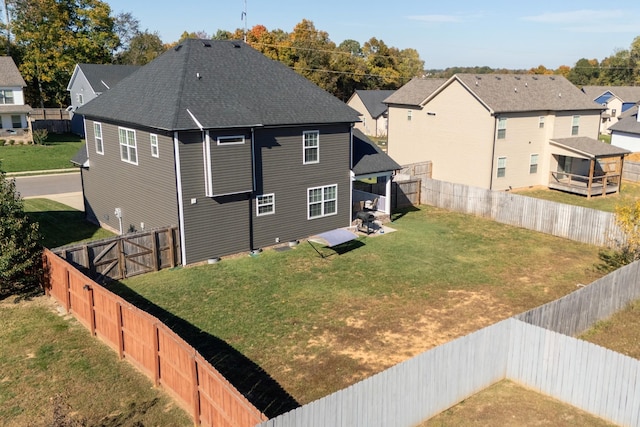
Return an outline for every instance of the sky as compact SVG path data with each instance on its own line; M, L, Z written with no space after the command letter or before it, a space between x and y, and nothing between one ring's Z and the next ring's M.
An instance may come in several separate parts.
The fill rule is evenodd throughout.
M350 38L362 44L373 37L399 49L413 48L417 50L427 69L440 69L456 66L488 66L492 68L529 69L542 65L552 70L562 65L573 66L581 58L602 60L621 49L629 49L634 38L640 35L640 2L617 2L560 0L470 2L465 0L451 1L380 1L315 0L310 2L286 0L214 0L206 1L184 0L156 0L152 2L139 0L103 0L111 6L113 13L129 12L140 21L141 30L157 31L164 43L176 41L184 31L192 32L203 31L210 35L220 29L229 31L261 24L269 30L279 29L291 33L295 25L305 19L312 21L317 29L327 32L331 40L337 44ZM246 3L246 21L242 19Z

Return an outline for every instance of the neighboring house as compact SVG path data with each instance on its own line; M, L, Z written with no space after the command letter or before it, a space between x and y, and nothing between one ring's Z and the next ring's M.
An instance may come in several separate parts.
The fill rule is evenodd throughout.
M385 101L389 106L388 154L401 164L429 161L433 163L432 178L496 190L504 190L542 185L588 195L619 191L622 158L628 151L597 141L601 107L562 76L539 75L457 74L443 83L414 79Z
M610 127L611 135L611 144L628 150L632 152L640 152L640 122L638 119L638 108L636 105L635 107L628 109L626 113L631 113L622 118L614 125Z
M97 64L77 64L66 89L70 92L71 107L68 107L71 121L71 129L73 133L84 136L84 124L81 116L75 116L74 113L77 109L111 88L121 80L140 68L139 66L127 65Z
M370 208L390 216L391 213L392 180L394 172L400 170L401 166L385 153L380 148L358 129L353 130L352 178L355 182L353 193L354 211L360 210L360 203L370 201L376 201L376 205ZM357 189L358 182L363 183L362 187L368 187L365 189Z
M390 90L356 90L346 103L360 113L362 122L356 123L355 128L360 130L366 135L376 137L383 137L387 135L387 105L382 101L391 95L396 91Z
M617 123L620 118L620 115L635 105L640 99L640 87L626 86L585 86L581 89L588 97L605 108L601 115L601 123L599 132L602 133L610 134L610 127Z
M0 139L32 140L30 133L29 126L28 115L32 110L30 106L25 104L23 90L26 84L12 58L7 56L2 56L0 59Z
M298 239L333 229L350 226L351 220L351 173L350 169L352 126L358 119L357 112L281 63L271 60L242 42L188 39L171 49L77 111L85 117L87 135L86 158L77 158L76 163L86 165L81 169L86 216L90 220L121 232L174 225L180 228L182 263L189 264Z

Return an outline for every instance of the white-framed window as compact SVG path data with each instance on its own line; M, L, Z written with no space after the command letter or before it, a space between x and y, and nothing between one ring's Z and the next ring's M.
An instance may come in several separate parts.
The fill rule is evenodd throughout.
M538 169L538 154L531 154L530 157L530 168L529 173L532 174L536 174Z
M308 195L307 199L308 209L308 219L318 218L337 214L337 184L325 186L320 187L308 188Z
M238 145L243 144L245 143L245 139L244 135L240 135L238 136L218 136L217 139L217 145Z
M498 157L497 170L497 176L498 178L503 177L505 177L506 173L506 169L507 157Z
M100 154L104 154L103 138L102 131L102 127L101 123L97 122L93 122L95 145L96 149L96 153Z
M615 118L616 117L616 113L617 113L616 109L612 109L611 112L611 116Z
M2 89L4 90L0 90L0 104L14 104L14 97L13 90L7 89Z
M151 153L152 157L158 158L159 157L158 136L155 134L150 134L150 139Z
M22 128L22 119L20 115L11 115L12 127L12 128L16 129L18 128Z
M303 164L312 164L319 163L319 131L303 131Z
M77 95L77 101L78 105L82 105L84 104L83 99L83 94L79 93Z
M121 160L125 162L137 165L138 163L137 151L136 136L135 130L119 127L119 139L121 156Z
M576 115L572 117L572 124L571 135L574 136L578 135L579 133L579 126L580 116Z
M407 121L411 121L412 119L412 110L408 110L407 113Z
M265 194L256 196L256 215L259 216L267 215L275 213L275 196L274 192L269 194Z
M540 116L539 119L539 127L540 129L544 128L545 124L545 116Z
M497 139L504 139L506 138L507 124L507 119L505 118L500 117L499 119L498 117L497 135Z

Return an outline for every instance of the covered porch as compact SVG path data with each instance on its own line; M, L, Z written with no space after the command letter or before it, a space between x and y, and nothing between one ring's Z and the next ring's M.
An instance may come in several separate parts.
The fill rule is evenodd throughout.
M577 137L551 140L551 153L552 157L550 167L549 188L586 196L588 198L595 196L604 196L620 191L624 158L630 151L587 137Z

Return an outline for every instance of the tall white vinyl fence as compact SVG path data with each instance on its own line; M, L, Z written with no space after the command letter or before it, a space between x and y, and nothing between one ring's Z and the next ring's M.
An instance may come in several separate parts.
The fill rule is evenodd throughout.
M492 219L498 222L557 236L580 242L606 247L615 246L625 241L625 237L615 223L615 217L612 213L533 198L504 191L495 191L430 179L422 180L421 203L453 211L471 214Z
M616 271L561 299L483 329L433 349L345 389L262 423L260 427L410 427L441 412L498 381L509 379L612 422L624 426L640 426L640 361L560 333L574 334L579 333L640 297L640 261Z

